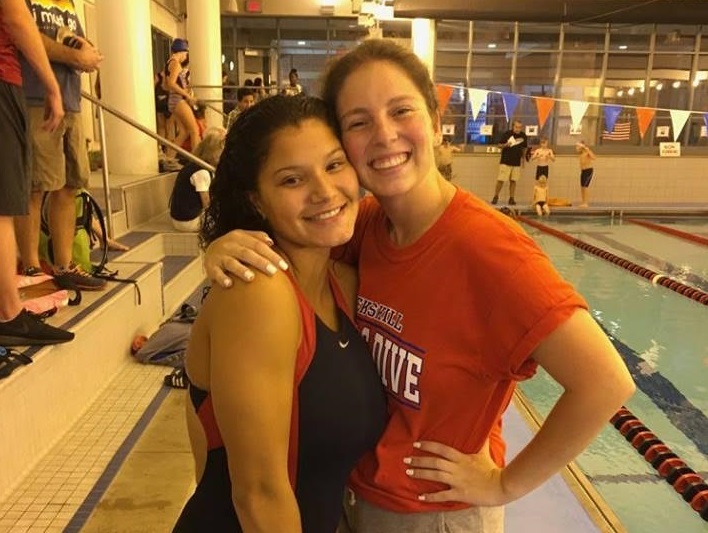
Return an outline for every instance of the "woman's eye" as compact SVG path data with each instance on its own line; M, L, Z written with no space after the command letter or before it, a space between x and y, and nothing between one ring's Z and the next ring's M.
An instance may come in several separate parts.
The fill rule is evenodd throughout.
M347 130L351 130L360 129L365 126L366 122L363 120L357 120L350 122L346 125L345 129Z
M346 163L344 160L336 160L331 162L326 166L326 170L329 172L336 171L342 168Z
M281 185L288 186L295 186L299 184L301 180L298 176L288 176L281 180Z
M399 116L405 115L413 111L412 110L412 109L408 107L402 107L404 108L399 108L394 111L394 115Z

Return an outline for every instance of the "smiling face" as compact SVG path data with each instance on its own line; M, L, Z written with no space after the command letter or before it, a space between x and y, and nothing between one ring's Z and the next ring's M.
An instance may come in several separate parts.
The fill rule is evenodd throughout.
M273 231L276 242L283 249L312 247L317 248L329 248L347 242L352 236L358 208L358 185L355 173L334 133L328 125L317 119L307 119L298 126L288 126L276 132L271 140L268 155L258 175L258 190L250 198L258 210L267 220Z
M336 100L336 111L341 128L343 144L363 186L379 197L391 197L405 194L417 186L437 177L434 154L434 144L440 133L440 122L438 116L433 120L421 92L401 68L388 61L370 61L360 66L349 75L342 85Z

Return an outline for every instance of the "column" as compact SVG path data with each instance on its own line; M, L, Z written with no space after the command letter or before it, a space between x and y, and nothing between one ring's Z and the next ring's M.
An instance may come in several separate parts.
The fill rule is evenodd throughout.
M100 68L102 100L137 122L153 131L156 130L153 81L152 48L150 18L150 0L96 0L96 23L99 49L105 57ZM114 174L138 175L155 173L157 169L157 146L155 140L117 118L106 113L106 139L109 170Z
M191 83L196 86L212 86L208 88L195 88L195 96L200 100L219 100L219 102L208 102L206 118L209 127L223 126L223 119L220 113L222 106L220 101L222 97L221 80L221 31L220 4L219 0L187 0L186 36L189 42L189 63L191 75ZM212 107L220 110L215 111Z
M434 74L435 50L436 32L435 21L431 19L414 18L411 27L411 39L413 52L420 58L427 67L432 78Z

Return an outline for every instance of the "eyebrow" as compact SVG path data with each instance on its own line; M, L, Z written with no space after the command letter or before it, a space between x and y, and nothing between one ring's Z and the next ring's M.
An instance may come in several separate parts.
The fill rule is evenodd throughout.
M303 167L297 165L288 165L290 166L285 166L277 169L273 171L273 175L279 174L284 171L298 170ZM343 147L339 146L329 151L325 156L325 160L340 152L344 153Z
M385 104L388 106L394 105L403 101L414 100L416 96L406 95L401 95L403 96L398 96L391 99ZM339 117L340 121L352 115L355 115L361 113L368 113L367 109L362 107L358 107L360 108L355 108L345 113Z

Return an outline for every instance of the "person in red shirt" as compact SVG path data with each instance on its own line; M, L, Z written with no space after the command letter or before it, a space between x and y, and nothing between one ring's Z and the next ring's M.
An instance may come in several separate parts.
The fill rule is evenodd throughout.
M0 345L8 346L34 344L50 344L69 341L75 336L71 333L45 324L22 309L15 276L17 252L13 218L28 215L30 181L27 167L29 148L26 125L27 121L24 97L21 90L22 78L18 50L22 53L46 89L44 122L42 127L48 131L55 131L64 116L60 89L51 68L37 28L24 0L0 0L0 140L0 188L2 192L0 199L0 301Z
M363 199L353 238L339 256L358 265L360 277L357 324L370 349L388 393L389 423L375 450L361 460L350 478L351 497L346 500L343 531L384 533L437 531L441 523L449 533L494 532L503 530L503 505L527 495L580 453L634 390L634 384L618 353L587 311L587 304L552 266L549 259L515 222L444 179L435 165L434 148L442 136L435 88L424 65L413 53L387 40L368 40L330 65L323 84L323 97L337 115L344 148L359 177L360 184L374 195ZM513 460L506 464L500 421L518 381L531 377L540 364L565 390L537 434ZM264 235L233 232L211 245L205 262L210 279L227 286L225 268L246 281L253 271L233 258L244 260L256 249L262 257L248 262L263 271L279 258L264 244Z

